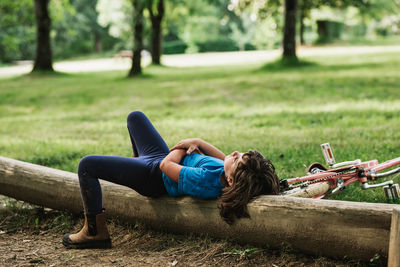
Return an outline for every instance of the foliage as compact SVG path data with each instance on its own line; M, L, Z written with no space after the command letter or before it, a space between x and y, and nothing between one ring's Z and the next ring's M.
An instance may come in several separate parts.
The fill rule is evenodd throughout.
M104 0L99 0L96 6L96 9L99 14L98 20L100 25L104 27L108 27L110 35L123 41L122 45L126 50L127 48L131 49L133 45L132 28L132 20L131 15L133 14L133 10L131 1L127 0L116 0L112 1Z
M345 25L341 22L325 20L318 20L317 23L319 30L318 39L314 42L318 44L331 42L334 40L339 39L341 35Z
M187 52L206 51L220 51L225 47L225 51L253 49L262 49L274 47L278 41L276 33L280 30L278 24L280 18L270 17L265 20L259 20L250 12L245 11L241 12L237 12L233 4L228 0L211 1L203 0L201 1L178 1L170 3L167 7L166 28L166 41L173 40L183 40L188 46Z
M356 23L346 25L347 40L353 37L362 37L373 34L373 30L367 29L367 24L370 25L388 16L399 13L400 9L400 5L398 1L388 0L379 1L375 0L366 0L362 1L352 0L299 0L299 20L308 20L309 25L306 29L307 32L314 31L312 35L316 35L317 29L314 25L319 18L312 17L310 12L316 13L322 9L334 11L336 17L339 13L339 17L332 19L335 21L343 23L347 23L345 16L349 9L357 10L358 19ZM266 19L274 18L276 20L265 25L272 25L273 22L278 26L275 32L275 45L280 42L281 36L282 22L276 19L283 16L282 4L284 0L274 0L270 1L260 0L232 0L230 6L238 14L242 14L246 12L250 13L257 17L257 22L259 23ZM333 35L321 35L317 41L319 43L334 40ZM384 28L378 28L380 33L392 33L388 26ZM328 26L330 28L335 28L334 31L340 30L340 25L332 25L336 22L327 22L333 24ZM322 18L322 20L332 20L329 18ZM312 41L317 39L313 36ZM256 32L260 32L258 27Z
M184 54L188 46L187 45L184 41L178 40L172 40L174 41L163 42L163 54Z
M164 49L166 53L200 52L226 50L269 49L279 47L282 38L283 18L283 0L202 0L197 1L185 0L170 0L165 2L166 10L162 24ZM132 4L130 0L53 0L49 2L53 29L51 33L54 58L63 58L100 51L128 49L133 49L132 18ZM349 7L358 12L354 15L357 21L350 27L347 23L345 29L345 40L362 36L374 36L374 29L381 35L398 34L400 6L398 1L388 0L303 0L298 2L307 22L307 40L315 41L317 29L315 24L318 19L311 14L316 10L322 12L326 9L335 10L334 15L341 14L339 22L346 22ZM34 58L36 43L33 0L2 0L0 4L0 62ZM144 26L144 48L149 50L150 25L149 14L146 10L144 14L147 21Z
M95 35L101 40L105 50L111 49L116 42L116 40L108 35L108 29L101 26L97 23L97 13L95 8L97 0L55 0L50 2L49 8L52 21L52 31L51 33L53 54L55 58L64 58L79 54L95 52ZM24 60L35 58L36 38L36 32L35 19L32 0L19 0L17 1L5 0L0 1L0 61L5 62L10 62L14 60Z
M34 24L35 20L33 9L33 0L20 0L16 1L12 0L0 0L0 61L6 62L10 62L13 60L30 59L34 59L36 37Z
M377 27L377 30L379 34L385 36L395 34L400 35L400 15L392 15L386 17L381 20Z
M107 50L111 49L116 42L116 39L109 36L107 27L104 27L98 24L98 13L96 10L97 0L72 0L70 1L52 1L51 9L53 17L53 53L56 58L63 58L86 53L100 52L103 48Z
M239 50L239 48L236 42L230 39L224 38L218 38L220 39L211 40L207 40L203 42L199 41L196 43L197 51L199 52L220 51L235 51ZM244 49L244 45L246 44L243 44L243 51Z

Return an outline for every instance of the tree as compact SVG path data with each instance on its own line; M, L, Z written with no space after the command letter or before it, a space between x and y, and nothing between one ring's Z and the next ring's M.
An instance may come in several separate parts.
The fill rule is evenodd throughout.
M300 40L300 44L305 44L304 34L305 30L305 25L304 21L309 15L311 7L312 8L314 1L310 0L308 1L300 0L298 10L299 8L299 19L300 27L299 32Z
M162 31L161 24L164 14L165 9L164 6L164 0L159 0L154 2L157 2L156 8L157 10L157 14L155 14L154 9L154 4L153 0L148 0L148 8L152 25L151 42L151 55L153 64L159 65L161 64L160 59L162 52Z
M361 1L353 0L300 0L299 5L299 13L300 17L299 21L300 25L300 43L304 45L304 19L310 16L310 9L319 9L324 6L336 9L345 9L349 7L354 7L358 9L362 17L366 18L369 17L375 19L380 19L386 15L393 14L398 14L400 5L395 1L391 0L365 0Z
M143 47L143 33L144 23L143 12L145 5L144 0L132 0L133 10L133 33L134 37L133 50L132 65L128 77L136 76L142 73L141 62L141 54Z
M36 19L37 31L37 43L36 56L34 66L32 71L42 71L44 70L49 71L53 71L52 60L52 55L50 42L50 38L51 20L49 16L48 8L49 0L34 0L34 7Z
M296 21L298 5L298 0L283 0L284 12L283 16L284 18L283 36L282 41L283 50L282 59L297 59L296 52ZM280 14L279 7L283 5L281 0L272 0L268 1L260 0L241 0L237 2L237 9L242 12L247 9L251 9L255 13L262 19L272 15L276 15Z
M93 47L96 52L101 52L103 49L102 39L107 37L106 28L99 25L98 20L99 13L96 9L97 4L98 0L75 0L70 3L75 7L77 13L81 17L79 23L85 24L86 28L89 30L88 34L91 34L93 37L91 41L93 41Z
M295 59L297 58L296 53L296 17L298 2L298 0L284 0L284 15L285 19L283 39L283 59L286 59L291 58Z
M35 30L35 18L33 4L33 0L0 0L0 62L10 62L14 60L22 60L33 59L35 55L35 45L36 41Z

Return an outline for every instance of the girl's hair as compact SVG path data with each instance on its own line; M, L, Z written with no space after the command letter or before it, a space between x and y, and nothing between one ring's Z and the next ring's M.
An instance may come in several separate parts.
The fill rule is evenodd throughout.
M242 160L233 174L233 182L232 186L223 188L223 191L219 201L218 207L222 218L229 224L233 224L236 218L246 217L250 217L247 210L247 203L257 196L265 194L275 195L279 193L279 179L275 172L275 169L272 163L259 152L255 150L247 152L243 155Z

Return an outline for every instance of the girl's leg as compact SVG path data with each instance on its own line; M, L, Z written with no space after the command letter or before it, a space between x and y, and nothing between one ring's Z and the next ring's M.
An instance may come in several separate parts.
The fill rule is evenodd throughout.
M165 155L169 154L169 149L167 145L150 121L143 112L137 111L132 111L128 116L127 121L127 125L129 132L132 144L133 151L135 156Z
M82 198L86 214L97 214L101 213L102 207L102 196L100 184L98 179L106 180L111 182L129 187L141 194L145 196L156 197L167 193L160 173L155 172L152 165L147 163L144 159L138 158L133 158L110 156L95 156L93 155L84 157L80 162L78 172Z
M82 198L85 211L85 225L79 233L75 234L68 234L64 235L62 242L66 247L73 248L111 248L111 242L106 225L104 212L102 212L102 196L100 184L98 179L106 180L111 182L130 187L142 195L153 197L160 196L167 193L162 178L161 172L158 167L160 162L169 152L169 148L148 119L142 112L136 111L128 115L128 127L132 144L134 155L139 157L133 158L106 156L86 156L80 161L78 172Z

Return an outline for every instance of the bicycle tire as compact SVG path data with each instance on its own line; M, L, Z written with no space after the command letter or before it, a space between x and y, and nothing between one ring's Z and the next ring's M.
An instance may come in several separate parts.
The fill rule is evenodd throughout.
M322 182L316 183L315 184L311 184L306 187L301 188L297 188L290 190L282 192L281 195L293 197L311 198L324 195L329 191L330 187L330 183L326 181Z

